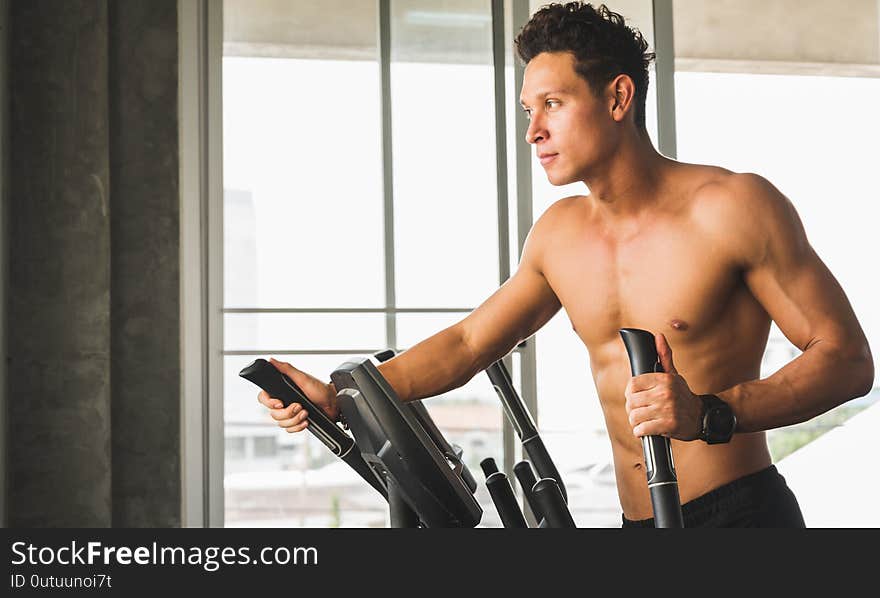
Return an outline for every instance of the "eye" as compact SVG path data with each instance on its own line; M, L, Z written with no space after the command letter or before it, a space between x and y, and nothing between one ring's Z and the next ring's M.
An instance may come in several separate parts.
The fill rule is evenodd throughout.
M549 99L544 103L549 107L558 106L561 102L557 100L553 99Z
M529 119L530 121L531 115L531 109L527 108L522 108L522 110L525 114L527 119Z

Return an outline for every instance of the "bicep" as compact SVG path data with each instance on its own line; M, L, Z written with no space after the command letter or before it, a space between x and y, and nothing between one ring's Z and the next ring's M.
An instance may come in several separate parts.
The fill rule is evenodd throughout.
M799 256L774 255L747 271L745 277L750 290L789 340L803 351L817 340L832 340L844 342L851 334L855 317L846 295L836 279L812 248L808 248Z
M561 304L542 274L530 268L521 267L512 277L501 286L498 290L461 322L463 332L466 342L479 361L493 361L507 354L520 341L530 336L547 322L559 311Z
M751 292L777 324L785 336L797 347L804 350L817 341L832 341L843 345L850 339L861 337L862 333L846 295L836 279L808 242L804 228L794 207L789 200L771 185L762 179L752 191L758 196L752 198L757 209L752 215L760 225L752 228L751 246L744 253L744 278Z

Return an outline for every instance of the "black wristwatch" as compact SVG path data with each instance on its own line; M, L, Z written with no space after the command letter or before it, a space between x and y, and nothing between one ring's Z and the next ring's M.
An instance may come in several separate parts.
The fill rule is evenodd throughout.
M735 430L737 420L730 406L714 394L699 395L703 404L701 432L699 438L709 444L717 444L729 442Z

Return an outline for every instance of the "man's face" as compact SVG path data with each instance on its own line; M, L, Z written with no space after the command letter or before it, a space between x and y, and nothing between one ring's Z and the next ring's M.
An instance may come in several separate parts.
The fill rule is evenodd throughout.
M533 145L551 184L562 185L587 179L614 149L619 132L611 115L612 99L598 98L591 91L587 82L576 73L574 55L566 53L542 53L533 58L526 66L520 100L530 117L530 124L526 134L526 141Z

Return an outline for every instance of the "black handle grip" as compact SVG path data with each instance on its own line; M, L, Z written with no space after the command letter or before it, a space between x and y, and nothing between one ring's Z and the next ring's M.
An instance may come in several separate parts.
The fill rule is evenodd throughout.
M516 477L523 491L524 496L537 522L541 523L543 518L543 514L532 492L532 490L537 481L532 468L528 461L520 461L513 468Z
M535 436L527 441L523 442L522 446L532 465L539 478L550 478L556 481L564 501L567 502L567 492L559 472L549 454L542 440L539 436Z
M648 484L654 513L655 527L678 528L684 527L681 509L677 478L672 457L670 439L660 436L647 436L642 438ZM627 351L633 376L663 371L659 364L654 335L648 331L631 328L624 328L619 331Z
M549 478L545 478L538 481L532 488L532 493L550 528L572 528L576 527L575 523L568 509L564 500L558 484L555 480Z
M674 484L660 485L656 485L651 488L651 496L654 513L654 520L655 528L684 528L679 492L677 483Z
M490 457L487 457L480 461L480 466L483 472L486 477L490 476L491 474L499 471L496 463L494 459Z
M336 455L347 463L363 478L387 498L387 491L357 450L352 450L355 446L354 440L325 415L323 410L310 401L297 385L265 359L259 358L241 370L239 375L266 391L272 397L281 400L285 408L292 403L299 403L308 413L309 425L307 429Z
M501 472L494 472L487 477L486 484L490 494L497 509L504 527L507 528L526 528L527 526L525 519L520 509L506 475Z

